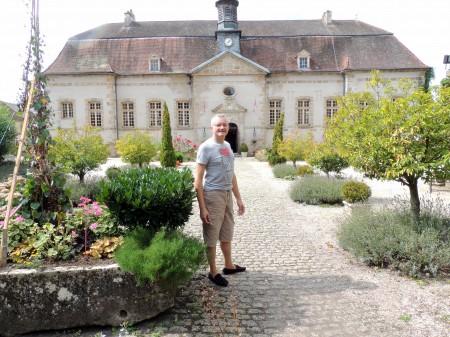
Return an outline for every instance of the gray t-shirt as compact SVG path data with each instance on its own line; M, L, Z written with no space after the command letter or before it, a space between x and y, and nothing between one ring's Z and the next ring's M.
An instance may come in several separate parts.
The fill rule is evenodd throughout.
M197 154L197 163L202 164L206 166L206 173L204 179L204 191L219 190L232 190L232 181L234 174L234 157L233 152L229 143L225 141L222 143L217 143L214 139L210 138L199 146Z

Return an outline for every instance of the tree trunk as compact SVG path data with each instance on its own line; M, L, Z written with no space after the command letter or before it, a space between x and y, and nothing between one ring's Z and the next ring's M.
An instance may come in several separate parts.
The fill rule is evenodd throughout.
M78 174L80 182L80 183L84 183L85 172L79 172Z
M418 190L418 180L416 179L411 179L408 181L408 185L410 192L410 198L411 212L414 220L418 221L420 214L420 202Z
M297 161L293 160L293 167L296 168L296 162Z

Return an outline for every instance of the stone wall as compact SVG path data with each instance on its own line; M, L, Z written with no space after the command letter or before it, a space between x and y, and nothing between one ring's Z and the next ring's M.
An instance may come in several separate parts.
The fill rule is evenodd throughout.
M174 296L163 291L154 285L149 284L137 285L134 277L130 274L120 271L116 263L111 265L84 267L57 267L40 270L32 269L6 269L0 270L0 336L12 336L33 331L59 329L84 326L99 325L118 326L125 321L131 324L153 317L166 310L174 305Z

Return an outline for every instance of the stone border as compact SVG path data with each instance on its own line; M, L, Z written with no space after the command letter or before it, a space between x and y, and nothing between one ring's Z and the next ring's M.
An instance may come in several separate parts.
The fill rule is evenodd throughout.
M164 291L155 285L146 283L139 286L133 275L121 271L117 264L109 264L85 267L81 266L58 267L46 268L41 270L33 269L8 269L0 270L0 336L12 336L34 331L71 328L76 327L98 325L118 326L125 321L131 324L151 318L174 306L174 295Z

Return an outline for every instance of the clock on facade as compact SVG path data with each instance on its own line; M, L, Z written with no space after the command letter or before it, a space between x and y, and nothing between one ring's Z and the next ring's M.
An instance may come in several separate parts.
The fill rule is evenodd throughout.
M230 38L225 38L224 42L225 46L229 47L233 44L233 40Z

